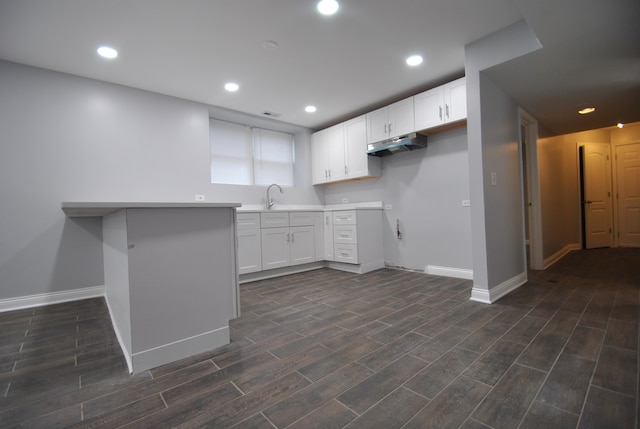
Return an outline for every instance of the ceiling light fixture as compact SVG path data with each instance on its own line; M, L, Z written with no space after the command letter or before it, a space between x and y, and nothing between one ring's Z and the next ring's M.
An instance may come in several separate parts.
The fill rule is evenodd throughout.
M331 15L335 14L338 10L339 9L339 5L337 1L335 0L320 0L317 5L317 9L321 14L326 15Z
M226 83L224 87L228 92L234 92L238 91L239 87L239 85L235 83L231 82L227 83Z
M117 57L118 56L118 52L114 49L110 47L106 46L102 46L97 49L97 53L101 56L108 59L113 59Z
M305 107L305 111L308 113L313 113L317 111L317 110L316 106L310 105L309 105Z
M596 110L595 107L586 107L579 110L578 111L579 114L583 115L591 113L595 111Z
M412 55L406 59L406 63L410 66L415 66L420 65L423 61L423 57L419 55Z
M618 123L617 126L618 128L622 129L624 126L624 124L622 123Z

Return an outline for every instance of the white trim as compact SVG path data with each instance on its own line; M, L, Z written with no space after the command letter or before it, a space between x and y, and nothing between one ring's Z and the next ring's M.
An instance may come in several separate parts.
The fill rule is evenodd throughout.
M229 344L230 340L230 330L228 325L220 328L201 334L180 340L140 352L133 353L132 357L133 371L136 374L162 365L192 356L209 351L222 346Z
M473 270L467 269L458 268L427 265L424 271L427 274L465 279L472 280L473 278Z
M118 326L114 317L109 301L105 295L105 299L109 313L111 321L112 326L121 350L127 364L128 370L130 374L133 374L133 365L130 353L127 346L124 342Z
M516 276L488 290L487 289L473 286L470 300L488 304L494 303L501 298L527 282L527 277L526 273L521 273Z
M0 299L0 313L3 312L23 309L85 299L91 298L102 297L105 295L105 286L97 286L71 290L65 291L40 294L11 298Z
M544 269L548 268L557 262L565 256L572 251L579 250L581 249L581 245L577 243L569 244L557 252L547 258L544 259Z
M317 261L306 264L297 265L265 270L242 274L239 275L239 284L262 280L309 271L327 267L326 261Z

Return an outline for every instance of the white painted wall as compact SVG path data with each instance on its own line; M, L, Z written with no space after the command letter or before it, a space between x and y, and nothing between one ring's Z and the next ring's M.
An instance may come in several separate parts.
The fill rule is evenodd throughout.
M325 199L327 204L340 204L345 197L350 202L379 200L392 205L392 210L384 211L384 241L385 263L422 271L428 266L444 267L468 271L472 268L470 218L470 207L462 207L462 200L469 200L469 187L466 128L462 128L428 136L428 148L396 154L382 159L382 173L381 178L326 186ZM396 238L396 219L400 222L402 239Z
M207 201L264 204L264 187L214 185L210 183L209 156L209 106L134 89L6 62L0 61L0 244L0 299L71 290L104 284L101 219L67 219L60 208L61 201L193 201L195 194L205 194ZM282 202L288 204L322 204L323 191L310 186L310 178L305 181L311 167L308 149L309 133L302 131L296 134L296 177L302 183L301 187L285 189Z

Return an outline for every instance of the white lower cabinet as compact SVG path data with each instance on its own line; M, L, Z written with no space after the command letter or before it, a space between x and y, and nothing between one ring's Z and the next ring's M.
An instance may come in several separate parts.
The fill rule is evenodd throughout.
M321 267L318 261L326 261L329 267L358 273L362 273L384 267L382 228L382 209L355 209L354 210L302 211L291 211L249 212L237 214L237 233L239 274L245 274L278 269L306 264L316 263L315 267ZM275 275L283 275L281 271L274 271Z
M251 212L253 213L236 213L237 232L238 264L238 274L245 274L260 271L262 270L261 236L260 229L260 214Z
M262 265L264 270L308 263L315 261L315 232L313 226L300 226L298 227L289 227L267 228L261 230L262 252Z
M384 267L384 259L382 231L382 210L338 210L332 212L332 233L333 259L336 263L353 264L358 266L354 271L362 273ZM333 268L341 268L334 264Z

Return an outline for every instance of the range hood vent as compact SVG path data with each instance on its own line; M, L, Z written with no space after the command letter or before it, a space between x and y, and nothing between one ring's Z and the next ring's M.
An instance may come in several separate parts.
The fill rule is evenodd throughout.
M368 144L367 149L367 155L382 157L391 155L397 152L402 152L425 148L427 147L427 136L415 133L411 133L409 134L375 143Z

